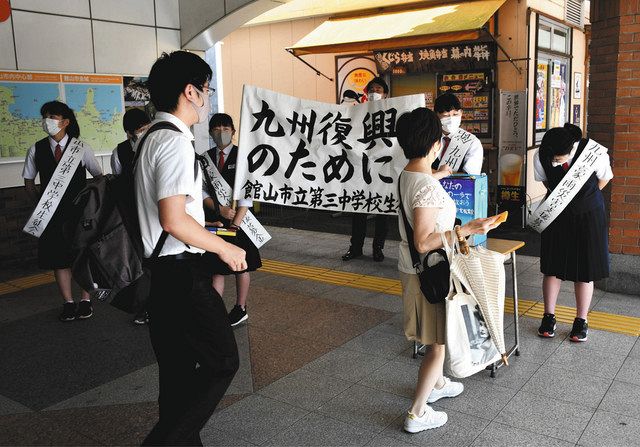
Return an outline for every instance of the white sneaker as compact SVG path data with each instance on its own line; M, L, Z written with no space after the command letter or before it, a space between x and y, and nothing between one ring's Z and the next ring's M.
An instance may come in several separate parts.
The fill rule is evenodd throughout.
M442 426L447 422L448 418L447 413L433 410L431 407L427 406L424 413L420 418L409 411L404 422L404 430L409 433L417 433L426 430L437 428Z
M459 382L452 382L449 378L445 377L444 378L445 385L441 389L437 389L434 387L427 401L428 404L431 404L443 398L455 397L459 395L463 392L464 388L463 384Z

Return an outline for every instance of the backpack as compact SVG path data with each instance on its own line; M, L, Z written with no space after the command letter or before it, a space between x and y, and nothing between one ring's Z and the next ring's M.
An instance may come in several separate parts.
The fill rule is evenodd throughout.
M76 282L85 290L91 292L94 297L102 301L110 299L112 305L124 311L135 314L144 309L150 286L148 263L145 259L135 200L134 179L133 172L147 137L156 130L167 129L181 132L176 126L168 122L158 122L149 129L139 143L133 163L134 169L119 175L108 174L97 179L82 190L76 197L73 203L73 211L65 224L65 232L69 240L74 259L72 266L72 275ZM157 258L169 234L163 231L150 259Z

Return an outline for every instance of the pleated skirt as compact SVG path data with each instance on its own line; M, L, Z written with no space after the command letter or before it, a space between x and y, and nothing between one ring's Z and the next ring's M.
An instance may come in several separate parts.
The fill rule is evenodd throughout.
M596 281L609 277L608 229L604 206L600 206L591 210L578 214L573 214L570 209L565 209L563 213L541 233L541 250L540 269L543 274L574 282L587 282Z

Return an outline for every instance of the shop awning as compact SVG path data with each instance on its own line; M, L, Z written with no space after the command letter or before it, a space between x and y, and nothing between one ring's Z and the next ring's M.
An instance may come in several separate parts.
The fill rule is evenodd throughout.
M480 36L480 30L489 20L506 0L479 0L445 4L424 8L357 17L337 18L330 18L287 50L296 56L321 53L336 53L418 46L452 41L475 40Z

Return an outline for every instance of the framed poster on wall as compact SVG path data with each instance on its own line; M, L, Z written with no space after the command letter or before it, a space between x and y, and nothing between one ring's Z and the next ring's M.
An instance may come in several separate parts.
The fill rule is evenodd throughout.
M543 130L547 129L547 117L546 113L547 97L548 64L546 61L539 61L537 65L536 76L536 82L535 87L536 91L535 100L535 126L536 130Z
M335 57L336 63L336 103L351 102L355 101L362 102L367 99L364 90L368 82L376 76L377 70L375 61L373 56L365 54L355 54L353 55L343 55Z
M574 79L573 98L576 99L581 99L582 97L582 73L578 72L574 72Z

